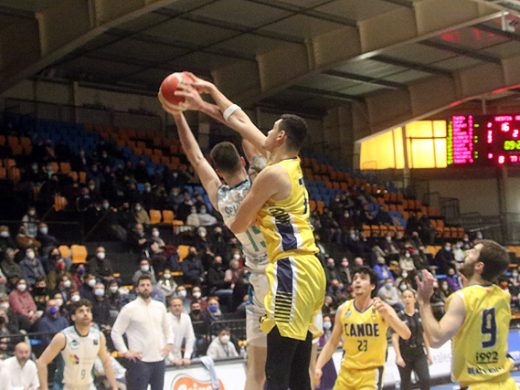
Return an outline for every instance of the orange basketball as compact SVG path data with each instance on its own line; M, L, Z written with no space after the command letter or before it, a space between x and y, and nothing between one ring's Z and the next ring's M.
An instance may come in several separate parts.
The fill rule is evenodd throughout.
M162 82L159 91L163 98L170 104L172 108L179 110L184 110L183 104L185 99L184 97L176 96L175 92L181 84L191 81L195 81L191 75L187 72L175 72L166 77Z

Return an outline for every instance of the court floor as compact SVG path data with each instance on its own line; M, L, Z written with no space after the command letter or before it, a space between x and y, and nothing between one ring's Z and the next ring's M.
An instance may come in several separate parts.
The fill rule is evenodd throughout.
M433 390L458 390L459 388L459 386L454 384L449 384L447 385L443 385L437 386L430 388ZM520 372L516 372L512 374L512 376L516 382L520 389Z

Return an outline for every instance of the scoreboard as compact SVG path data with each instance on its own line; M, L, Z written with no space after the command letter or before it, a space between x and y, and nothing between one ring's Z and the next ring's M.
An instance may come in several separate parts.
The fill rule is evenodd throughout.
M452 116L447 129L447 166L480 166L513 165L520 164L520 113L512 115L484 115L480 116L466 115L458 115Z

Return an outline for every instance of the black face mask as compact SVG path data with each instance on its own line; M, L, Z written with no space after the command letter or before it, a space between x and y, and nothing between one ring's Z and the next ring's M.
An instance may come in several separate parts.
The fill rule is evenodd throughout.
M200 314L200 309L195 309L191 311L192 313L192 314L196 315Z

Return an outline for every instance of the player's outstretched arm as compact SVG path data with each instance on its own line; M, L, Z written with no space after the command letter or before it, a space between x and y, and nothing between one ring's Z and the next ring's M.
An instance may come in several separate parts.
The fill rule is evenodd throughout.
M447 310L440 322L435 319L430 302L430 299L433 293L433 285L435 278L426 270L422 270L422 280L418 276L416 279L418 287L417 295L422 323L424 331L432 348L438 348L452 338L458 331L462 325L465 318L465 307L462 298L455 293L450 296L447 306Z
M281 175L286 174L286 171L280 172L283 168L276 166L270 166L261 171L253 182L253 184L249 192L241 203L235 217L232 221L229 226L232 232L236 234L246 231L249 226L253 224L258 212L267 201L279 192L285 184Z
M109 355L106 348L106 340L105 336L101 333L100 342L100 346L99 350L98 355L103 365L106 377L110 385L112 390L118 390L118 388L114 373L113 372L112 366Z
M48 390L48 365L50 364L66 345L65 335L62 333L58 333L52 338L51 342L37 360L36 363L38 371L38 375L40 386L40 390Z
M411 337L411 332L405 322L400 319L394 309L388 304L384 302L379 298L374 298L374 308L378 311L390 328L392 328L402 339L407 340Z
M341 314L342 311L340 306L337 311L335 317L335 321L333 329L331 336L323 348L318 357L314 374L315 378L315 384L319 385L321 379L323 366L329 361L336 350L341 340L342 333Z
M186 155L189 161L200 180L204 188L208 194L210 200L214 207L216 207L217 201L217 193L218 189L222 184L220 179L215 171L204 156L182 112L172 116L176 123L181 144Z

